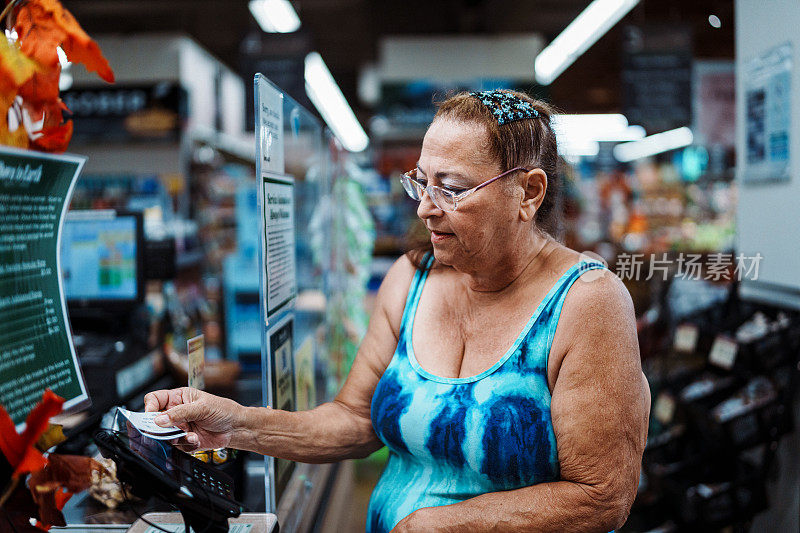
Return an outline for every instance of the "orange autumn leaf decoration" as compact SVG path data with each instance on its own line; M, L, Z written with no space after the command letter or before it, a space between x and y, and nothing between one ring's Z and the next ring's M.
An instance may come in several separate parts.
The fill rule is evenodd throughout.
M13 477L18 477L23 474L38 471L47 463L41 452L34 446L43 432L47 429L50 418L61 412L64 401L65 400L48 389L44 392L41 402L35 406L27 416L25 429L21 435L17 433L14 423L4 408L0 404L0 450L14 470Z
M73 493L85 490L91 485L93 471L103 471L104 467L92 458L79 456L50 454L46 459L42 453L43 448L64 440L60 427L49 424L49 418L61 412L64 400L48 389L44 393L41 402L31 410L26 420L26 427L22 434L17 434L14 422L0 404L0 453L10 467L5 475L13 469L10 485L6 486L0 499L0 518L4 519L0 531L4 531L5 523L10 523L16 531L33 531L48 530L52 525L65 526L65 521L61 511ZM39 528L30 528L31 519L35 520ZM30 473L26 487L24 475Z
M61 69L56 47L62 48L68 60L83 64L90 71L95 72L105 81L114 82L114 75L107 61L103 56L96 42L89 37L69 11L64 8L58 0L16 0L13 5L6 5L17 36L16 43L5 42L0 48L0 73L15 71L6 81L0 83L0 144L28 147L49 152L60 152L65 151L72 136L72 122L64 120L63 111L68 111L60 99L58 85ZM42 127L36 131L24 132L23 123L41 123ZM16 111L16 120L9 124L9 109ZM29 63L21 63L18 56L25 58Z
M57 0L41 0L42 4L48 6L59 26L65 33L65 37L61 44L66 56L70 61L83 64L88 71L97 73L100 78L109 83L114 83L114 74L108 62L102 54L96 42L88 36L69 11L63 8Z
M47 465L42 469L32 474L28 482L31 494L39 510L40 521L46 529L50 526L66 526L64 518L60 511L73 494L87 489L91 484L91 472L105 470L101 464L89 457L53 454L49 457Z
M32 78L38 67L37 63L21 52L18 45L0 37L0 118L0 144L4 145L24 147L28 145L27 134L23 128L17 128L14 132L9 131L8 126L4 127L10 110L22 85Z

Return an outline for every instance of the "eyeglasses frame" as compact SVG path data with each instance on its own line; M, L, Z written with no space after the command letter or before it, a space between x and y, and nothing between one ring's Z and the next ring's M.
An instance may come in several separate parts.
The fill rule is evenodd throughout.
M531 170L525 167L514 167L472 188L456 194L446 190L439 186L431 185L424 186L415 178L419 169L415 168L401 175L401 179L406 178L414 183L425 193L430 197L432 202L440 209L444 211L448 211L440 206L435 202L434 197L430 192L432 190L438 190L445 194L452 196L454 206L452 212L456 211L458 207L458 203L466 197L478 190L501 178L506 176L516 171L522 170L527 172ZM416 201L422 201L422 195L418 193L420 198Z

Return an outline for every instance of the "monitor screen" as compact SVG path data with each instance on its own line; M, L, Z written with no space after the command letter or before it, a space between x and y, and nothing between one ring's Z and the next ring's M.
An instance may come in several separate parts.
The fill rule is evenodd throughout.
M61 265L65 295L69 301L133 301L139 298L138 269L138 222L135 215L97 214L93 215L89 212L68 216L62 230L61 253Z

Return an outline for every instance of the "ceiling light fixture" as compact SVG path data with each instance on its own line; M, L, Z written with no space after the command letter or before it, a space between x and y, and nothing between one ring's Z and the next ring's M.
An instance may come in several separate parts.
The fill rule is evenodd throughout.
M721 28L722 23L719 17L713 14L708 16L708 20L709 24L714 28L718 29Z
M687 127L682 127L675 129L652 135L640 140L620 144L614 147L613 152L615 158L621 162L629 162L634 160L691 145L693 141L693 135L691 129Z
M248 5L251 13L263 31L270 33L290 33L296 31L300 28L301 24L300 20L292 6L288 0L250 0Z
M543 85L549 85L581 55L633 8L640 0L595 0L582 12L542 51L536 57L534 67L536 81Z
M626 117L621 114L560 114L552 116L552 126L556 134L559 146L576 144L583 145L586 141L601 142L615 142L632 141L644 138L646 134L644 128L640 126L630 126Z
M305 85L307 94L327 124L341 142L344 148L352 152L361 152L369 145L369 139L354 114L319 53L313 52L307 55L305 59Z
M598 155L600 147L598 142L591 140L586 139L582 140L577 140L558 143L558 153L565 157L590 157Z

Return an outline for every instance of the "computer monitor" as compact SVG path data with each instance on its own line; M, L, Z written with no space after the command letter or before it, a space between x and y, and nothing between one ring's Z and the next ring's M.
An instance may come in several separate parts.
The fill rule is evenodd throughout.
M71 308L87 308L114 311L129 307L143 301L143 230L141 213L126 213L109 210L90 210L86 211L72 211L68 213L61 235L61 268L65 297Z

